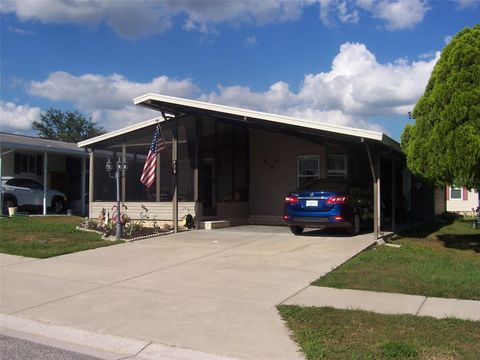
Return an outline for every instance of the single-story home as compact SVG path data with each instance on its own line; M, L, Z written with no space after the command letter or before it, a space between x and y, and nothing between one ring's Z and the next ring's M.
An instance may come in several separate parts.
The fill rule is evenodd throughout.
M78 146L87 150L90 156L89 185L89 214L96 218L103 208L110 209L116 198L116 185L105 170L105 165L109 157L114 163L119 157L128 163L128 170L121 172L121 200L128 215L136 219L146 206L150 217L175 223L186 213L192 214L198 224L213 220L255 224L281 224L285 196L304 182L316 178L354 178L365 182L371 187L375 206L375 237L383 230L392 230L401 225L433 219L436 212L433 189L416 180L406 168L404 157L397 142L384 133L335 125L324 122L307 120L198 101L150 93L134 99L134 103L157 112L158 117L80 142ZM149 190L139 181L157 123L160 124L167 148L157 156L157 182Z
M480 195L478 189L469 190L465 188L461 188L452 186L446 186L446 205L447 211L451 212L455 212L463 214L472 214L472 209L475 209L480 206Z
M86 214L86 204L88 200L86 194L86 182L88 159L88 155L85 150L80 148L74 143L45 139L29 136L0 132L0 177L10 176L15 177L29 178L37 181L47 187L63 192L68 198L70 207L75 213ZM52 204L47 204L44 197L43 206L43 213L47 214L47 209Z

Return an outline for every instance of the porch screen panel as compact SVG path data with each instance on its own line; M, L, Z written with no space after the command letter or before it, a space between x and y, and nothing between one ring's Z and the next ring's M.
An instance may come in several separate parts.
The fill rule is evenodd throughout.
M219 120L217 127L217 139L218 146L217 153L218 163L217 168L218 172L217 185L217 197L218 201L248 201L248 129L244 127L235 125L226 121Z
M115 164L117 156L120 156L120 153L109 152L105 151L95 151L94 155L95 159L94 164L94 201L112 201L112 205L116 198L116 183L114 179L110 178L105 168L108 157ZM93 214L94 217L98 214ZM112 176L114 173L112 171Z
M196 150L196 119L191 116L179 119L178 130L178 143L177 148L178 152L177 156L178 184L178 201L194 201L194 174Z

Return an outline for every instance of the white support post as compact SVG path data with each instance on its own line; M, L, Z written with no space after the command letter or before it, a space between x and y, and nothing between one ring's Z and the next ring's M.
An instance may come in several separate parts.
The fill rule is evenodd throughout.
M0 146L0 215L3 214L3 199L2 182L2 161L3 156L2 152L1 143ZM8 212L8 209L5 210Z
M173 205L173 223L174 233L178 233L178 168L177 163L178 157L177 153L178 141L178 119L174 117L173 124L174 128L172 142L172 162L174 181L174 189L172 205Z
M376 181L377 201L376 205L377 209L376 213L377 221L376 219L377 227L377 239L379 238L381 234L382 222L382 208L381 203L382 205L381 188L381 159L379 154L377 152L375 160L376 170L377 179Z
M47 215L47 198L48 180L48 170L47 172L48 166L48 153L44 151L44 157L43 176L43 215Z
M392 232L395 232L396 228L396 163L395 159L392 159L392 170L391 174L392 180L392 200L391 211L391 220Z

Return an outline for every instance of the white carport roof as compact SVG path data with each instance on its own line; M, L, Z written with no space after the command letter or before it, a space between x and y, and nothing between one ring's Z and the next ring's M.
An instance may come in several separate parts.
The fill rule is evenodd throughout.
M30 136L7 133L0 132L0 144L3 149L14 149L27 151L31 151L53 153L68 155L83 156L88 156L84 149L78 149L75 143L72 143L35 137Z
M326 133L355 137L361 139L366 139L381 143L397 151L400 151L399 143L383 133L379 132L307 120L240 108L181 98L152 93L148 93L134 99L134 104L170 114L183 114L198 111L211 113L216 116L237 117L246 121L250 119L262 122L266 124L271 123L291 126L307 130L314 130ZM158 117L102 135L78 143L78 147L83 147L134 131L154 124L160 121L164 121L163 117Z

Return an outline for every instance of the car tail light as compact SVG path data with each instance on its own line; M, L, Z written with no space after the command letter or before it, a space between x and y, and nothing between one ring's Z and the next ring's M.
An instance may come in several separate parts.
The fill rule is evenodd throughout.
M330 197L326 199L326 204L332 205L341 204L345 204L347 200L347 197L343 196L339 197Z
M292 204L297 204L299 201L298 197L296 196L289 196L285 197L285 203L287 204L294 205Z
M333 217L335 221L344 221L344 218L341 216L335 216Z

